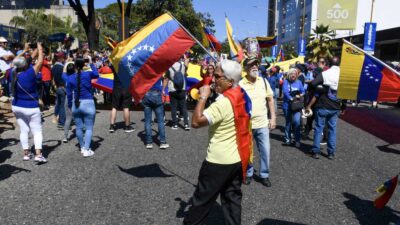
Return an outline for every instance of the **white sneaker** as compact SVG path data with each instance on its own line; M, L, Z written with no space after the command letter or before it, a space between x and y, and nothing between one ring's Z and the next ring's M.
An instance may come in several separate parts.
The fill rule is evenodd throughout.
M152 149L153 147L153 145L151 144L147 144L146 147L146 149Z
M83 157L90 157L94 155L94 152L90 149L86 150L83 150L83 154L82 152Z
M164 143L160 145L160 149L165 149L169 148L169 144L165 143Z
M68 142L67 138L63 138L65 139L62 139L63 144L64 143L68 143Z
M23 156L23 161L28 161L32 159L33 157L33 153L28 153L28 154Z
M37 162L42 163L46 163L47 161L47 159L40 154L41 155L37 155L34 157L34 161Z
M177 130L178 129L178 125L174 125L170 128L173 130Z

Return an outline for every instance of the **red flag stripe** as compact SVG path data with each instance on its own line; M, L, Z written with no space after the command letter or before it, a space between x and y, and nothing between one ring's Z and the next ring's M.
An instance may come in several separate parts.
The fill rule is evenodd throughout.
M388 68L384 67L382 71L382 79L378 95L378 101L387 102L397 102L397 101L400 96L400 77Z

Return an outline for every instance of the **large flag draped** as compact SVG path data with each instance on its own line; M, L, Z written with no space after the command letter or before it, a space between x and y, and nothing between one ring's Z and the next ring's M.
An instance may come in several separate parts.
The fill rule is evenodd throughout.
M277 37L275 36L271 36L273 37L256 37L257 40L259 44L260 48L269 48L275 45L276 45L277 41Z
M232 59L236 59L239 62L241 62L243 58L243 51L241 45L234 40L233 36L233 32L232 27L227 17L225 19L226 23L227 37L230 48L231 54Z
M341 63L340 67L341 67L338 90L338 97L343 99L356 100L383 101L386 102L397 102L400 95L400 74L376 58L364 52L363 50L344 40L344 43L342 49Z
M245 179L248 165L253 147L252 142L252 136L250 119L251 117L252 105L251 100L245 91L245 90L237 86L238 87L231 88L224 92L223 95L228 98L232 106L234 114L234 118L236 134L236 140L240 157L241 158L242 168L243 182Z
M378 187L376 191L381 195L374 200L374 204L376 208L381 209L388 203L397 185L398 181L398 175L396 175L396 176L388 180L383 184L379 187Z
M110 58L111 58L114 68L124 87L128 87L136 103L140 101L148 90L152 87L155 82L159 80L163 73L167 70L194 44L194 40L190 36L171 15L165 13L148 24L129 38L119 43L114 49Z
M208 28L201 22L201 25L203 29L202 35L202 39L203 37L202 43L205 47L209 47L214 51L220 52L222 48L222 46L218 40L214 35L210 29Z
M100 74L99 78L94 82L93 81L92 86L99 89L109 93L112 93L113 87L114 74L113 73L110 73L106 74Z

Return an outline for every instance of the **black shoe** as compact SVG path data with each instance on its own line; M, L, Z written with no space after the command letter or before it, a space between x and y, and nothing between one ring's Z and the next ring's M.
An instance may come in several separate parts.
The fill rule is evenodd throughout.
M334 160L335 156L332 152L331 154L328 154L328 159L333 160Z
M248 177L246 176L244 184L247 185L249 185L251 182L252 181L252 177Z
M262 178L261 181L262 184L267 187L271 187L271 183L269 178Z
M116 127L115 124L110 124L109 131L111 133L113 133L114 132Z
M319 154L313 152L312 154L311 152L311 157L315 159L319 159Z
M124 131L125 133L129 133L135 131L135 128L130 125L124 127Z

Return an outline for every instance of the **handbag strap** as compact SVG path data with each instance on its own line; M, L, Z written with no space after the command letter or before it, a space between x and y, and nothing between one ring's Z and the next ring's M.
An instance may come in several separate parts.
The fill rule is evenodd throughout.
M33 97L33 96L22 87L18 81L18 79L16 82L19 88L23 90L27 95L33 99L33 100L37 101L39 100Z

